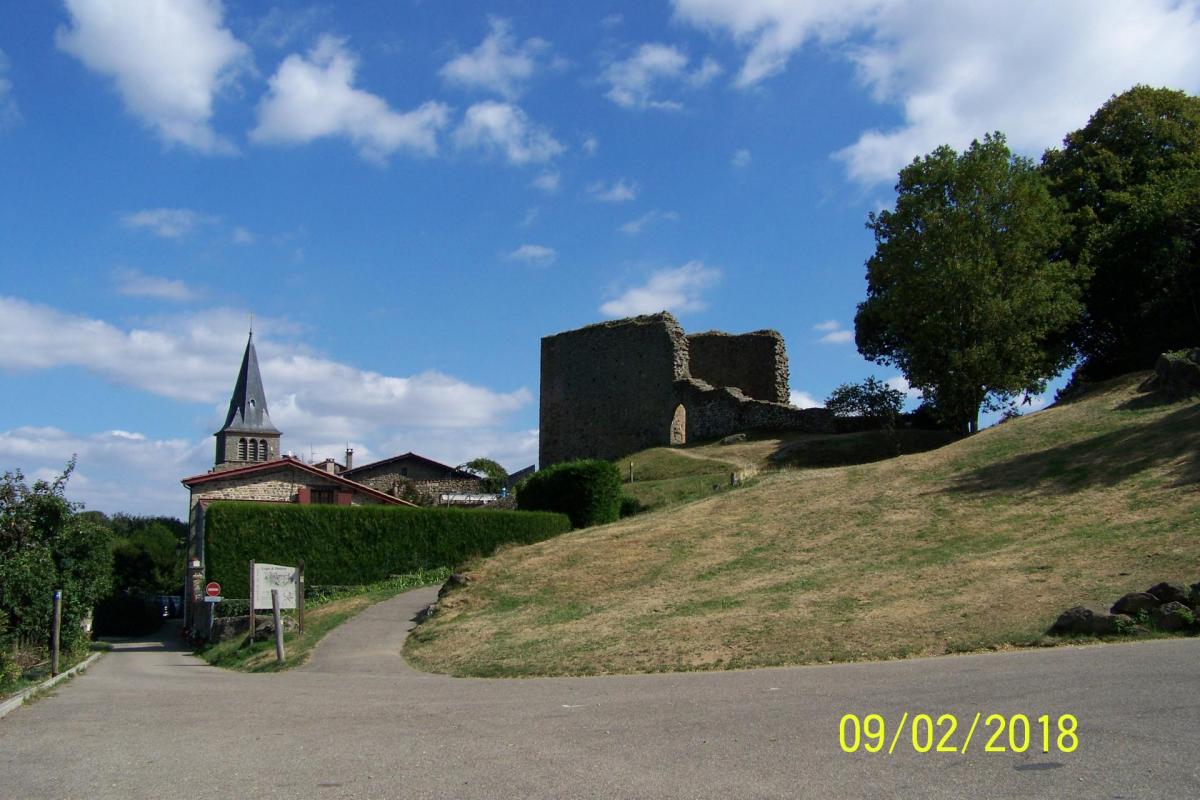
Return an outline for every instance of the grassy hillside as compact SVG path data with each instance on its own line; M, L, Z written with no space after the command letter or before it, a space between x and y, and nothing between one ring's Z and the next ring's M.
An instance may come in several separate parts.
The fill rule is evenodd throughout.
M425 669L472 675L577 674L747 667L944 653L1035 641L1063 608L1079 603L1106 601L1161 580L1197 581L1200 568L1200 403L1151 404L1135 390L1142 376L1130 376L1098 388L1080 401L1002 425L934 451L866 465L763 474L749 487L499 554L474 566L477 581L450 596L407 646L408 657Z

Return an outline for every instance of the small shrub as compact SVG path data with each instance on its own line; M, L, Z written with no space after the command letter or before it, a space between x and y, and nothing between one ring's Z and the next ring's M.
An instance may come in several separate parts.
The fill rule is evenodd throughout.
M891 422L900 414L905 394L872 376L857 384L841 384L828 397L825 404L826 408L836 416L843 417L856 416Z
M644 510L641 501L634 497L627 495L623 495L620 500L619 517L622 519L639 513Z
M600 460L581 460L557 464L537 472L524 481L518 494L518 508L531 511L551 511L567 514L574 529L616 521L620 517L622 492L620 474L614 464Z

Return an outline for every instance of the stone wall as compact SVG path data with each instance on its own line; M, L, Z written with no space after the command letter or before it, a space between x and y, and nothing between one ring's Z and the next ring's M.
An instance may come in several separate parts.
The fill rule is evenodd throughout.
M687 336L672 316L666 312L593 325L543 338L541 367L540 466L581 458L615 459L648 448L718 438L753 429L833 431L831 415L823 409L798 409L788 405L788 365L783 338L776 332L767 330L736 336L715 332Z
M818 433L834 432L834 416L824 408L801 409L785 404L768 402L748 397L737 387L714 387L702 381L692 379L678 383L677 389L687 411L688 438L699 441L722 438L733 433L758 429L793 430Z
M542 466L578 458L612 459L652 446L669 444L671 427L678 403L673 382L688 378L687 341L678 323L667 313L603 323L542 338L541 350L540 439L539 459Z
M740 389L747 397L768 402L788 404L790 398L789 371L785 345L781 334L773 330L763 330L745 334L736 335L715 331L688 335L690 376L716 387L732 387Z
M450 493L474 494L481 492L481 479L471 479L414 480L410 477L401 475L398 470L390 471L380 470L368 476L355 476L357 481L377 490L398 497L403 497L402 488L406 483L434 504L440 501L440 495Z

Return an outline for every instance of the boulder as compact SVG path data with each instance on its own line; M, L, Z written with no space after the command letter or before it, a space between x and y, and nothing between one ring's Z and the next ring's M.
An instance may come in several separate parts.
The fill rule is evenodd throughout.
M473 576L468 573L452 573L439 590L438 595L439 599L455 589L465 586L473 581Z
M747 438L745 433L739 433L727 436L720 440L720 444L725 445L737 444L738 443L745 442Z
M1200 610L1200 582L1190 585L1189 602L1193 609Z
M1170 399L1178 399L1200 392L1200 348L1160 354L1155 365L1155 375L1142 386L1164 393Z
M1162 630L1170 632L1181 630L1193 624L1195 620L1195 616L1192 611L1181 602L1172 601L1164 604L1155 611L1153 617L1155 623Z
M1123 614L1112 614L1100 607L1075 606L1062 613L1048 632L1055 635L1084 634L1094 634L1103 635L1120 633L1133 622L1131 618Z
M1188 599L1188 589L1182 585L1168 582L1162 582L1155 585L1146 590L1146 593L1152 595L1161 603L1177 602L1182 603L1186 603Z
M1150 612L1156 609L1161 603L1154 595L1143 592L1136 592L1124 595L1111 608L1112 614L1122 614L1135 615L1140 612Z

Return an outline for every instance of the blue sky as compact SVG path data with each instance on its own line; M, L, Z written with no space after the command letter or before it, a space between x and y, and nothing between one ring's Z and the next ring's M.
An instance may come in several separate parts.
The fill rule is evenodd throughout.
M78 452L70 495L99 510L183 515L187 497L177 479L207 469L252 312L272 417L296 454L339 457L349 442L359 463L410 449L454 464L485 454L514 469L536 461L539 337L599 320L668 308L689 331L779 329L787 339L795 400L817 403L841 382L899 373L866 363L854 350L851 327L872 246L865 214L891 203L895 172L914 156L1000 129L1016 149L1035 157L1085 120L1106 98L1139 82L1200 90L1200 13L1195 2L1029 2L705 0L630 3L428 2L285 3L202 0L70 0L6 5L0 26L0 463L46 477Z

